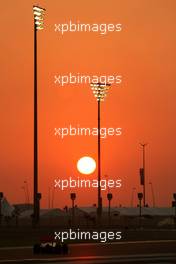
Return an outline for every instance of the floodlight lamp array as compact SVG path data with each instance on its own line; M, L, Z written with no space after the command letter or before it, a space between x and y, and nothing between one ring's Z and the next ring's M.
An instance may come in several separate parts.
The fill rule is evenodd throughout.
M107 95L107 93L110 88L110 84L108 83L91 83L91 88L93 91L93 93L95 97L97 100L98 101L104 101L104 100Z
M42 30L44 28L44 24L43 20L44 20L45 9L42 8L37 6L33 6L34 21L35 25L35 29L38 30Z

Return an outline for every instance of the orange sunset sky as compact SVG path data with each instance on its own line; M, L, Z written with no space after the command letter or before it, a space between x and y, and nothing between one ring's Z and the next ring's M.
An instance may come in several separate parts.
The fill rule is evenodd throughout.
M1 85L0 108L1 114L0 189L11 203L21 203L25 200L23 188L24 181L28 181L31 202L33 189L33 37L33 16L32 7L34 3L46 8L44 30L38 32L38 98L39 132L39 190L42 194L41 207L48 207L48 189L54 186L53 180L57 178L80 177L93 179L97 177L97 171L90 176L81 175L77 170L76 165L78 158L87 155L97 159L97 138L85 136L66 137L62 140L54 136L54 128L71 126L92 127L97 127L97 105L90 88L89 84L60 86L54 84L54 75L64 75L70 72L91 75L122 75L123 80L121 85L113 84L105 102L102 102L102 127L122 127L122 136L110 136L102 141L102 178L106 173L110 179L122 178L122 189L112 189L113 197L112 204L129 206L133 186L138 191L142 190L139 184L139 169L142 165L142 153L138 142L148 142L146 149L146 202L152 205L151 187L148 182L152 180L157 206L171 206L172 192L176 192L176 128L175 121L176 109L175 105L176 71L175 63L176 59L176 15L176 0L83 0L63 0L34 1L26 0L1 0L1 14L0 18L1 32L1 51L0 59ZM69 32L62 35L54 31L54 24L67 23L71 21L77 23L122 23L122 32L112 32L102 35L96 32ZM97 201L97 190L76 190L77 196L76 205L81 206L85 205L90 206ZM71 205L69 194L71 190L63 191L56 190L54 203L54 207L62 207L66 205ZM106 205L106 192L103 192L103 201Z

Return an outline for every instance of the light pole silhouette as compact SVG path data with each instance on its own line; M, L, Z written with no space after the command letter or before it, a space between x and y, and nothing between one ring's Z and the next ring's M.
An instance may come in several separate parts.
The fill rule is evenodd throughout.
M113 197L112 193L108 192L107 196L108 202L108 220L110 226L111 223L111 201Z
M101 137L101 133L100 128L101 130L100 118L100 114L101 114L100 110L101 102L104 101L104 97L105 98L110 87L110 84L106 83L91 83L91 88L93 91L93 93L97 100L98 106L98 178L98 200L97 215L98 221L100 221L102 213L102 205L101 188L100 184L101 178L101 140L100 142Z
M23 190L24 194L24 203L25 205L28 204L28 200L25 186L22 186L21 189Z
M176 228L176 194L176 193L173 193L173 197L174 201L172 201L172 207L174 207L175 209L174 224Z
M141 224L142 210L142 206L141 205L143 197L143 193L138 193L139 207L139 225L141 229Z
M152 199L153 203L153 207L155 207L155 197L154 190L152 182L149 182L150 186L151 185Z
M76 224L75 223L75 207L76 193L72 193L71 192L70 197L72 201L72 225Z
M2 212L2 200L4 196L2 191L1 193L0 191L0 226L1 228L2 220L2 215L3 217Z
M34 225L38 224L39 220L39 209L40 211L39 203L41 196L38 192L38 123L37 94L37 31L43 29L43 18L45 10L45 9L42 8L38 6L33 6L34 24L34 198L33 202L34 204L33 221Z
M29 191L28 182L26 181L24 181L24 185L25 183L24 187L26 192L26 199L28 206L30 203L30 195Z
M146 191L145 176L146 176L145 173L145 148L147 144L147 143L144 144L140 143L141 147L142 145L143 157L143 168L140 169L141 183L142 186L143 184L143 205L145 208L146 204Z
M135 187L132 188L131 199L131 207L133 207L134 193L136 189Z

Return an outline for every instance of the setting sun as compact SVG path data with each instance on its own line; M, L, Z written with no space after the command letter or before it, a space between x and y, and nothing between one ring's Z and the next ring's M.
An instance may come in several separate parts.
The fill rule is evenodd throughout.
M81 158L80 158L77 163L77 168L80 173L85 174L90 174L94 172L96 168L96 163L94 159L90 157L86 156Z

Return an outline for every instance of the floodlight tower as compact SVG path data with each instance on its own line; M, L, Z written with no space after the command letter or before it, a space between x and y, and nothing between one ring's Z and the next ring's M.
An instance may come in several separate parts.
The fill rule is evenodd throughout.
M43 29L43 19L45 11L45 9L38 6L33 6L34 24L34 202L33 200L34 206L34 211L33 215L34 225L38 224L39 220L39 201L41 197L41 196L38 192L38 123L37 104L37 31Z
M91 83L91 88L93 91L93 93L97 100L98 106L98 199L97 216L97 217L100 222L102 211L102 205L101 188L100 184L101 178L101 143L100 138L101 140L100 130L101 126L100 125L100 106L102 101L104 101L104 97L105 98L110 87L110 84L106 83Z

